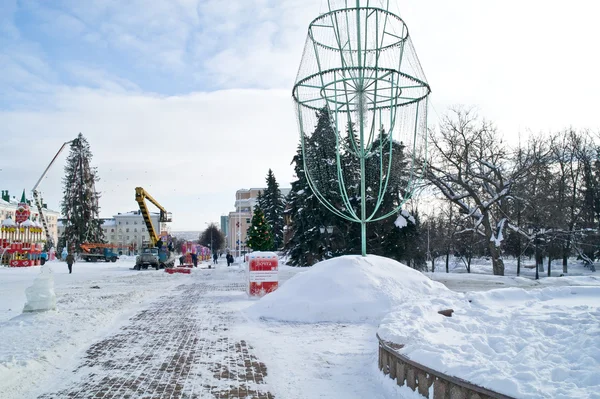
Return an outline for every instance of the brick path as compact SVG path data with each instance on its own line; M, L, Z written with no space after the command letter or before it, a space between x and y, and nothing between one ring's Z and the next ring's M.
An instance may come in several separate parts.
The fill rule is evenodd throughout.
M218 294L222 291L245 291L245 286L237 282L225 282L218 284L208 281L178 287L172 295L164 297L129 320L128 324L112 335L94 344L88 349L80 366L74 372L74 376L60 391L42 395L39 399L62 398L255 398L274 399L263 379L267 374L266 366L253 355L253 349L247 342L233 339L228 335L229 327L235 320L236 314L222 306L227 297Z

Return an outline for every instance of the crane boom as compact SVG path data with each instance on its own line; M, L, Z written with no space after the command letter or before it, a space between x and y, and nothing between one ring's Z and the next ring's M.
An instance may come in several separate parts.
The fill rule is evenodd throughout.
M146 205L145 200L147 199L157 207L160 211L160 215L159 222L171 222L171 214L165 210L165 208L161 205L148 193L141 187L136 187L135 192L136 190L135 198L138 203L139 207L148 231L150 239L151 246L154 247L159 239L158 233L152 223L150 218L150 214Z
M38 210L39 217L42 223L46 237L48 247L52 247L52 237L48 228L46 219L43 213L43 205L39 193L37 189L43 179L46 175L50 168L67 145L73 142L75 140L71 140L64 143L63 144L58 151L44 171L34 186L32 190L33 195L36 206Z

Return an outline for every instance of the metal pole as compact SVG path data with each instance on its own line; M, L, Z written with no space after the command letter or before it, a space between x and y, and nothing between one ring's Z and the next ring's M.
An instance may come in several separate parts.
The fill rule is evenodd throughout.
M238 253L238 257L241 257L241 210L240 201L238 197L239 196L236 192L236 196L238 208L238 230L237 235Z
M536 268L535 266L536 272L535 279L538 280L539 278L539 262L538 264L539 256L539 251L538 246L539 242L538 238L538 234L536 231L535 242L536 250L535 248L536 258Z

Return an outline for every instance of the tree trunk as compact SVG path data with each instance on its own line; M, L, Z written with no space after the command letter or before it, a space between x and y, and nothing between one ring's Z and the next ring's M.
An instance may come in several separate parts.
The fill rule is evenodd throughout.
M471 265L472 256L470 254L467 259L467 272L470 273L471 271L470 265Z
M500 251L498 247L496 247L495 243L490 241L488 247L492 261L493 267L493 275L504 276L504 264L502 258L501 260Z
M568 273L568 257L570 250L570 238L569 240L563 248L562 260L563 272L564 273Z
M432 272L433 274L435 271L435 257L432 256L431 260Z
M548 277L551 277L551 262L552 260L551 256L548 256L548 263L547 267L548 271Z
M446 273L449 273L449 249L446 254L445 266L446 268Z

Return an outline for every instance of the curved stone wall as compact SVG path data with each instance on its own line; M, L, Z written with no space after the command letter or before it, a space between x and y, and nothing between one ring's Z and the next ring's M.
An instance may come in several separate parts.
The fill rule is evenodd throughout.
M379 345L379 368L383 373L396 380L398 385L402 386L406 385L426 398L439 399L515 399L515 398L492 391L456 377L450 376L422 365L397 352L404 346L382 340L378 335Z

